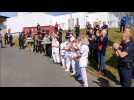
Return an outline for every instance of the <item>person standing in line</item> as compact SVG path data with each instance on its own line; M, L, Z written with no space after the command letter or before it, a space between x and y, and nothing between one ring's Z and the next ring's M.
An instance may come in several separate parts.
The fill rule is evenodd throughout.
M82 76L82 81L84 81L80 84L84 87L88 87L88 83L87 76L86 68L88 63L88 54L89 50L88 45L89 44L88 41L87 37L84 37L84 35L81 39L80 52L79 50L80 54L76 57L78 59L79 57L79 62L80 74L81 78Z
M11 48L13 45L13 37L11 33L9 37L9 41Z
M78 24L76 24L75 27L76 38L78 38L80 35L80 25Z
M1 49L3 47L2 36L1 31L0 33L0 43Z
M41 32L41 27L38 23L37 25L37 34L39 35Z
M24 48L24 36L22 31L19 35L19 48L22 49Z
M62 38L63 30L60 26L58 34L59 38L59 42L61 45L62 41Z
M62 68L64 68L66 72L67 69L67 66L66 61L67 55L66 57L67 53L67 46L69 42L69 37L67 35L65 38L65 41L61 43L60 48L60 54L61 56Z
M65 71L68 72L70 71L70 67L71 61L70 62L71 52L71 45L70 36L68 37L67 35L68 40L66 44L65 51L65 65L66 67Z
M4 36L5 44L6 46L8 43L8 33L6 32Z
M56 21L55 28L55 34L57 34L58 30L58 23Z
M72 76L76 74L76 63L75 59L72 59L77 56L77 51L76 40L74 36L73 35L70 39L71 43L71 49L70 47L71 53L70 59L72 70L71 76L72 74Z
M59 44L58 37L55 33L52 38L52 55L54 63L59 64L60 64L59 50L60 45Z

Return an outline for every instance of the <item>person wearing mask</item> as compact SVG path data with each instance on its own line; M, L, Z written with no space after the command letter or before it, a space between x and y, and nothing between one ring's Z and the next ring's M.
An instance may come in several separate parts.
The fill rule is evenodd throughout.
M120 78L120 84L124 87L131 87L132 85L132 73L134 62L134 43L132 37L131 29L130 28L126 28L123 34L121 43L120 44L118 43L114 43L113 45L113 49L114 53L118 58L118 70Z

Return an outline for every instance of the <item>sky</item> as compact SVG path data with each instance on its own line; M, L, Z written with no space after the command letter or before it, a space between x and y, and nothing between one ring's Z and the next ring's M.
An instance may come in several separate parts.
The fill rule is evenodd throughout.
M16 16L17 12L0 12L0 15L9 17L13 17ZM48 14L56 16L57 15L61 15L69 13L72 13L70 12L48 12Z

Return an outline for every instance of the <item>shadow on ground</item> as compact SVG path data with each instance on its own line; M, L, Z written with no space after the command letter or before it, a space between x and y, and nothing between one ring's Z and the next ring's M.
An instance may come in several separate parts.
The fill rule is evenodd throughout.
M115 82L115 84L119 85L119 80L117 80L116 76L111 73L110 71L106 70L103 71L103 76L108 78L114 82Z
M113 55L113 56L109 58L106 62L107 65L112 67L117 68L117 57Z
M102 87L110 87L109 81L101 77L96 80L98 81L92 81L95 83L99 86Z
M113 73L107 70L104 70L103 72L103 76L113 81L114 82L116 82L114 83L119 85L119 81L117 79L115 75L113 75ZM107 65L112 67L117 68L116 65L117 67L117 58L114 56L113 56L108 60L106 62ZM97 70L97 62L93 60L91 60L89 66L95 70ZM105 80L106 82L106 79Z

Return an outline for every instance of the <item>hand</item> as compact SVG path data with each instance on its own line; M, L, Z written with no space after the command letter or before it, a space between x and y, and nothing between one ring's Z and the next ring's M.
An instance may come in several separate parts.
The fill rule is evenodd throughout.
M114 49L117 49L121 46L117 43L114 43L113 46Z

